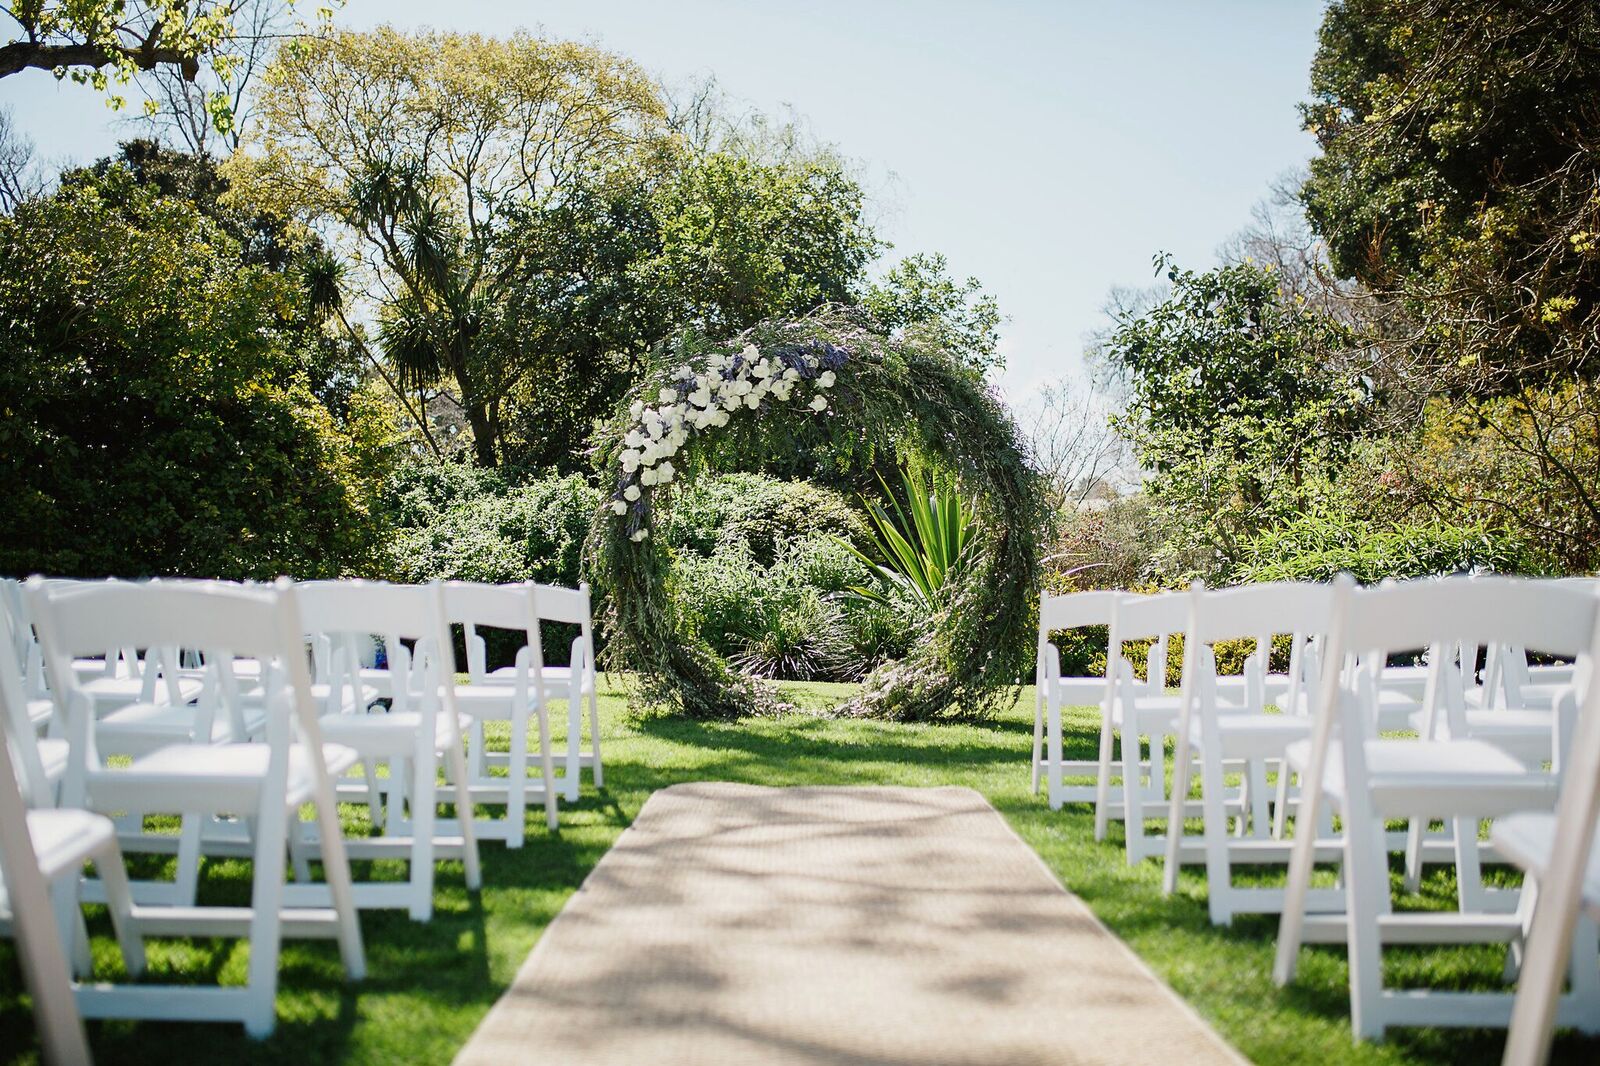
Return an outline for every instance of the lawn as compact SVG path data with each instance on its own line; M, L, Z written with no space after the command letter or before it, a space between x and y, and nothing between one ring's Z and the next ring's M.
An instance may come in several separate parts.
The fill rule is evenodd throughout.
M370 976L357 987L344 984L332 945L291 941L284 952L277 1032L267 1042L252 1042L235 1026L90 1023L97 1059L107 1063L447 1063L510 980L534 941L654 790L680 781L723 780L769 785L832 784L964 785L983 793L1072 890L1247 1056L1259 1063L1393 1063L1498 1062L1501 1032L1396 1031L1384 1045L1351 1045L1343 949L1307 949L1296 985L1280 992L1268 980L1277 921L1243 917L1229 930L1208 923L1201 870L1187 871L1175 898L1162 898L1158 863L1126 867L1118 828L1097 845L1086 806L1054 812L1028 790L1032 695L1027 689L1019 705L986 725L907 725L801 716L713 724L631 717L618 693L606 692L601 701L607 788L562 811L562 830L553 836L539 826L521 851L483 845L485 888L476 897L464 890L459 865L442 869L433 922L417 925L399 913L363 916ZM1390 951L1389 980L1493 988L1502 954L1491 947ZM171 979L242 981L247 950L232 942L166 942L152 949L152 970ZM9 943L0 947L0 1054L7 1061L34 1061L31 1019ZM244 867L223 862L208 868L204 899L243 900L248 891ZM1558 1042L1553 1062L1600 1060L1600 1043L1565 1038ZM1095 720L1087 710L1073 716L1071 734L1077 757L1092 757ZM799 702L827 707L849 687L819 684L788 687ZM115 973L118 959L103 920L97 924L96 957L105 974ZM1448 875L1436 873L1425 887L1423 906L1450 897Z

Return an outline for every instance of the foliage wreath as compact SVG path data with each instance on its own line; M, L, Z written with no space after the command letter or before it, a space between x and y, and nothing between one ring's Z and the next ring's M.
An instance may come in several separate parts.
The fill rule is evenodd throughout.
M704 641L685 632L675 615L670 554L651 537L657 510L682 474L704 469L712 460L779 454L825 442L847 454L896 453L950 472L974 499L981 531L976 557L960 572L946 606L907 658L879 666L839 713L907 720L985 716L1015 691L1031 652L1040 532L1048 514L1041 480L1028 463L1016 425L994 393L928 338L913 334L895 341L859 309L827 307L801 319L762 321L729 343L689 332L654 355L634 396L599 434L593 458L614 492L595 515L587 562L605 596L609 664L631 675L647 706L673 708L693 718L725 718L787 710L772 687L740 674Z

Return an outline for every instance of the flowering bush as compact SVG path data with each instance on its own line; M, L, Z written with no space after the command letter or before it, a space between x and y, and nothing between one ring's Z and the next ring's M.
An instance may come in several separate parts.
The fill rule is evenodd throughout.
M628 409L634 424L625 434L618 460L619 478L610 506L614 515L627 518L628 535L635 544L647 538L648 490L671 483L678 473L671 460L689 443L692 434L727 426L735 413L759 410L770 401L787 403L810 396L805 408L820 414L830 407L824 393L837 383L837 371L849 361L849 353L841 347L814 341L790 345L764 355L754 344L746 344L735 354L713 351L705 355L699 371L688 364L679 365L657 392L655 406L637 398Z

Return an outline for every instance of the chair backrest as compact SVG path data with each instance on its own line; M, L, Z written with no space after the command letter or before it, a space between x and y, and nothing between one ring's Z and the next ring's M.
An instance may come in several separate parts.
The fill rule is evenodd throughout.
M215 714L226 714L233 725L232 739L239 740L244 694L230 667L236 658L254 658L265 665L260 687L266 703L265 740L274 748L269 776L286 781L288 748L297 727L308 743L318 743L292 585L284 579L272 586L247 587L219 582L158 581L51 584L35 577L25 587L26 600L42 649L57 713L64 720L72 754L62 798L65 805L81 805L88 772L101 765L95 746L92 703L72 668L73 658L110 647L167 647L191 649L204 655L207 675L197 707L195 736L210 742Z
M1047 642L1050 634L1057 631L1096 625L1109 625L1112 611L1118 600L1131 594L1113 590L1093 590L1063 594L1042 593L1040 601L1039 622L1039 637L1041 644Z
M538 594L538 608L541 620L577 625L579 630L570 647L570 666L575 676L580 670L592 678L596 667L593 634L592 598L589 583L582 581L576 589L560 586L539 584L535 586Z
M1045 593L1041 594L1036 655L1036 683L1042 685L1059 672L1059 656L1049 647L1053 632L1100 625L1109 626L1117 601L1127 594L1112 590L1093 590L1083 592L1060 594Z
M1209 729L1216 711L1217 683L1214 645L1222 640L1255 640L1256 650L1246 659L1244 675L1244 706L1253 710L1264 709L1266 702L1265 676L1269 668L1274 637L1289 636L1288 707L1294 714L1305 711L1304 693L1315 692L1320 669L1312 637L1322 637L1331 626L1334 595L1332 585L1304 582L1262 583L1212 591L1198 580L1190 588L1190 617L1186 628L1184 674L1186 707L1195 700Z
M505 585L452 581L444 584L442 592L447 623L464 626L470 679L477 684L485 681L484 641L475 633L478 627L490 627L520 633L525 643L516 656L516 678L540 704L544 703L543 649L539 626L547 593L546 589L531 582Z
M333 639L335 666L330 682L329 709L366 709L339 700L337 690L348 683L360 691L359 664L349 652L355 640L381 634L391 641L391 697L395 711L420 710L425 717L424 729L432 728L432 717L437 710L445 710L447 731L455 731L454 675L456 668L446 615L442 583L407 585L359 580L305 582L296 586L301 622L314 642L323 636ZM410 640L417 644L409 663L396 662L399 641Z
M12 762L27 805L38 808L52 806L54 798L39 751L36 731L29 712L29 700L21 669L16 657L0 649L0 717L0 733L6 738ZM0 619L0 635L9 640L18 622L18 615L7 610ZM16 590L20 596L20 584Z
M1470 663L1456 663L1452 647L1507 646L1574 659L1573 683L1580 700L1592 673L1590 653L1600 598L1592 586L1535 579L1499 577L1457 577L1387 584L1376 588L1358 589L1348 577L1340 578L1335 591L1335 639L1331 641L1324 690L1329 692L1337 682L1335 664L1353 656L1380 665L1391 652L1430 648L1430 677L1424 701L1432 718L1439 703L1461 686ZM1371 688L1370 676L1362 673L1355 678ZM1373 727L1370 713L1362 726L1369 735ZM1355 692L1370 703L1370 693Z

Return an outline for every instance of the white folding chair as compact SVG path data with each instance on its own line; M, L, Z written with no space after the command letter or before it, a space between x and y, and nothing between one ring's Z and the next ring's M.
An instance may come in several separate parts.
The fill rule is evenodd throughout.
M1593 686L1568 755L1573 772L1567 779L1555 813L1539 812L1512 815L1494 823L1492 839L1502 854L1524 869L1527 876L1524 891L1530 901L1523 910L1524 940L1517 991L1503 1060L1509 1066L1537 1066L1547 1060L1564 982L1572 972L1574 955L1582 962L1600 916L1600 776L1600 705ZM1591 663L1600 653L1599 646L1591 654Z
M1189 601L1181 592L1153 596L1120 596L1113 605L1108 652L1108 676L1111 682L1101 737L1101 748L1096 805L1096 839L1104 839L1108 820L1119 816L1125 823L1125 850L1129 866L1149 856L1160 854L1162 836L1145 834L1144 819L1166 813L1165 742L1175 732L1180 699L1165 692L1165 653L1167 637L1184 629ZM1124 656L1125 644L1143 641L1151 641L1145 682L1138 681L1133 663ZM1112 804L1109 793L1119 765L1123 799L1120 804ZM1120 760L1112 761L1110 737L1114 731L1120 742ZM1150 739L1148 759L1143 749L1145 735Z
M26 811L5 736L0 733L0 878L3 909L17 941L24 979L32 995L34 1015L45 1059L58 1064L90 1062L87 1040L74 995L66 939L60 936L50 889L51 879L70 872L73 878L105 840L115 849L115 836L108 820L100 818L91 825L68 827L68 833L55 832L64 818L75 819L86 812ZM38 846L44 836L61 838L45 849L51 858L48 867L41 861ZM60 845L72 842L79 846L69 849ZM121 857L106 866L118 866ZM142 964L142 953L133 957Z
M1388 989L1383 984L1382 951L1385 943L1515 943L1521 936L1520 917L1481 909L1479 821L1525 810L1550 809L1557 780L1484 741L1461 737L1415 739L1380 736L1376 727L1375 672L1392 651L1430 647L1430 691L1452 682L1447 645L1509 644L1582 659L1578 676L1586 678L1596 627L1596 599L1585 592L1536 581L1502 578L1426 580L1359 591L1346 575L1336 582L1333 619L1311 739L1290 746L1288 760L1302 775L1303 788L1273 976L1280 986L1292 978L1301 941L1346 941L1350 970L1352 1027L1357 1038L1380 1038L1389 1026L1504 1026L1511 1015L1511 997L1501 993L1458 993ZM1388 876L1386 819L1443 819L1452 828L1461 908L1458 912L1395 912ZM1315 835L1300 828L1314 824L1325 801L1341 816L1346 910L1341 916L1306 914ZM1573 989L1558 1008L1560 1018L1587 1031L1600 1029L1600 958L1593 929L1583 939L1585 957L1571 966Z
M352 858L406 858L409 873L406 882L360 882L355 887L355 902L364 909L406 908L413 920L431 919L436 861L448 858L462 859L467 887L475 891L482 885L463 742L463 728L469 723L457 709L454 660L440 583L413 586L361 581L318 581L296 586L305 632L339 643L378 632L415 642L407 675L394 674L388 708L336 697L319 721L326 737L353 750L370 773L380 765L388 765L383 836L350 838L345 845ZM440 820L436 807L442 802L455 806L456 819ZM438 779L442 767L450 779L450 789L441 792ZM290 898L314 896L291 885Z
M310 694L292 585L249 588L212 583L110 583L53 588L33 578L25 590L54 693L71 742L71 764L63 784L64 803L106 813L181 815L177 892L166 893L176 906L135 906L134 917L144 936L244 936L252 944L245 987L140 986L82 987L78 1003L86 1016L241 1022L252 1037L272 1031L280 941L285 936L337 938L348 976L360 978L365 965L330 771L354 761L349 751L323 744ZM261 742L172 745L134 758L127 766L107 766L98 756L93 721L93 700L71 668L74 657L104 648L132 645L202 648L224 677L235 654L271 663L263 678L264 732ZM202 818L230 815L245 835L252 864L252 891L249 907L196 906L194 894ZM291 828L306 803L315 809L329 907L286 907L284 869Z
M1059 651L1049 639L1055 632L1110 624L1113 603L1124 593L1099 590L1063 595L1041 594L1036 663L1036 703L1031 776L1033 793L1038 793L1042 776L1046 779L1049 807L1054 810L1069 802L1095 802L1097 795L1095 786L1063 785L1063 776L1096 774L1109 758L1110 728L1108 705L1108 675L1062 677ZM1063 759L1060 715L1063 707L1096 706L1101 709L1100 756L1099 760Z
M469 684L456 686L455 696L458 707L472 719L469 751L470 793L476 803L505 803L506 815L500 820L478 820L475 827L479 838L504 840L509 848L520 848L526 835L525 814L529 798L538 797L543 801L548 829L558 828L555 779L550 746L547 691L540 632L540 591L533 583L502 586L451 581L444 586L445 611L449 624L464 626L468 639L480 642L480 654L469 656ZM478 627L506 630L520 635L525 642L518 652L512 676L491 678L485 673ZM487 721L506 721L511 729L506 778L491 777L482 724ZM535 783L528 775L530 724L537 732L539 776Z
M1236 913L1275 913L1282 907L1282 889L1239 887L1232 882L1232 862L1287 864L1291 848L1274 834L1267 787L1269 769L1282 765L1288 745L1311 734L1310 717L1268 709L1269 700L1262 674L1274 635L1289 634L1294 637L1325 632L1331 613L1332 587L1308 583L1271 583L1211 592L1197 581L1191 586L1173 784L1170 794L1163 887L1166 894L1174 892L1184 857L1183 810L1189 799L1193 760L1200 764L1203 820L1203 859L1207 869L1208 905L1212 924L1228 925ZM1244 705L1223 710L1218 701L1214 647L1219 641L1254 638L1259 656L1246 678ZM1317 674L1314 652L1304 648L1294 658L1287 679L1286 704L1303 708L1302 687ZM1238 833L1229 835L1225 764L1240 765L1244 790L1237 812ZM1342 910L1342 892L1313 893L1308 902L1314 910ZM1338 841L1328 841L1319 849L1325 859L1338 857ZM1280 803L1288 800L1280 789Z
M604 785L597 697L598 690L593 632L591 593L588 583L584 582L576 589L544 584L536 585L541 621L577 625L578 632L570 647L569 665L565 667L546 665L541 670L548 699L566 701L568 710L567 748L563 768L563 797L568 803L578 800L582 767L588 766L596 789ZM591 749L587 754L582 749L583 708L586 702L588 711ZM506 666L489 672L489 678L505 680L514 676L517 666ZM480 656L484 650L483 641L468 643Z

